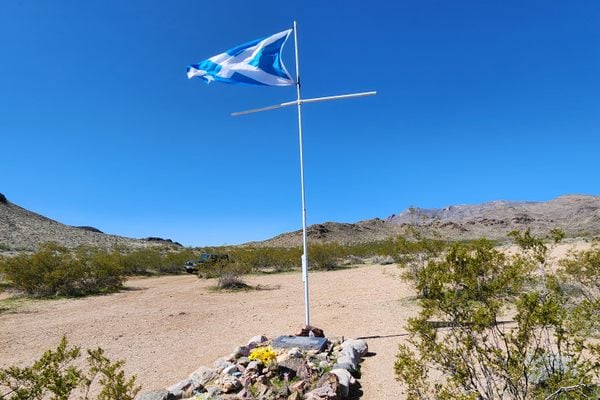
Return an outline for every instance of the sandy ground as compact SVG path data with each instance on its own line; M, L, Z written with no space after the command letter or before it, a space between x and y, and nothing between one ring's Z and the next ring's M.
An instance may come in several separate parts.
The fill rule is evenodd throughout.
M145 390L158 389L181 380L201 365L209 366L218 358L229 354L236 346L245 344L250 337L259 334L273 337L284 334L293 334L304 321L303 289L299 272L273 275L253 275L245 280L252 285L260 285L266 289L243 292L214 292L210 288L216 281L199 279L193 275L133 279L127 282L128 290L110 295L67 300L27 302L14 312L0 314L0 367L11 365L28 365L48 349L56 346L62 336L66 335L71 343L86 348L103 347L110 359L125 359L127 373L136 375ZM366 339L372 354L363 361L361 383L364 400L403 399L401 388L394 378L393 366L397 345L403 340L405 320L418 312L411 287L399 278L399 269L393 265L365 265L354 268L328 272L310 272L311 323L325 330L326 335ZM558 258L574 245L570 244L555 250Z
M135 373L145 390L165 387L182 379L201 365L211 365L217 358L229 354L236 346L245 344L251 336L262 334L272 337L283 334L293 334L304 321L303 290L299 272L274 275L257 275L246 278L249 284L265 286L267 290L227 293L210 291L210 286L216 283L212 280L201 280L192 275L139 279L133 279L127 282L128 290L114 294L80 299L36 302L27 304L14 313L0 314L0 366L29 364L46 350L54 347L65 334L71 343L86 348L103 347L110 359L125 359L127 373ZM400 399L400 388L394 380L393 369L394 356L407 316L417 311L413 302L401 300L413 295L409 287L398 278L399 269L394 266L367 265L349 269L329 272L314 272L310 273L311 323L322 328L327 335L366 339L373 354L362 363L362 399Z

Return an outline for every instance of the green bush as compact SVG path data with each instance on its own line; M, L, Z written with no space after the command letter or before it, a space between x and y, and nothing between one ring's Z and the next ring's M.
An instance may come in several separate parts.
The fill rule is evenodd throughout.
M336 243L326 243L324 244L314 244L309 246L308 253L309 266L313 269L322 270L331 270L339 266L347 253L346 249L342 246Z
M56 244L49 243L42 246L40 250L33 254L22 254L15 257L0 259L0 274L16 288L34 296L80 296L90 294L111 292L121 289L124 277L123 269L110 254L97 249L81 248L74 252Z
M105 357L103 349L87 350L87 371L81 370L72 364L81 356L80 348L76 347L69 348L67 340L64 336L55 351L49 349L30 367L21 368L14 366L0 370L0 399L13 400L40 400L49 398L55 400L67 400L76 394L80 395L79 399L87 400L91 398L89 394L93 385L99 385L99 392L95 399L100 400L133 400L141 388L135 384L135 376L126 379L123 369L124 361L112 362Z
M403 383L408 399L479 399L484 400L507 399L578 399L597 398L600 372L600 347L590 336L594 328L589 319L596 312L588 302L573 302L557 277L544 271L549 252L546 241L526 233L515 232L511 234L521 249L517 254L508 255L495 249L493 243L484 240L467 243L455 243L444 255L430 258L416 274L409 274L418 290L424 294L419 300L421 310L418 316L409 320L407 343L400 345L394 369L398 380ZM559 232L552 232L556 243L562 238ZM503 321L508 309L513 321ZM542 284L535 287L530 283L541 278Z

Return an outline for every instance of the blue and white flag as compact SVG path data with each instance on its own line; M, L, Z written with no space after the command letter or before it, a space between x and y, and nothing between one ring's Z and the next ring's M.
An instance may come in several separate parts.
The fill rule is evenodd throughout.
M265 38L258 39L233 48L199 63L190 65L187 70L188 78L198 77L209 83L213 81L235 84L245 84L275 86L287 86L295 84L282 61L281 54L283 47L291 33L292 28Z

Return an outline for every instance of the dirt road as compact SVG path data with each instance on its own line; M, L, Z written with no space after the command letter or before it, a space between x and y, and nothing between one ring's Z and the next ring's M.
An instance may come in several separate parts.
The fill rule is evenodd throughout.
M181 380L201 365L210 366L217 358L229 354L236 346L245 344L251 336L262 334L272 337L283 334L293 334L304 321L303 291L300 273L249 276L246 280L250 285L261 285L264 290L231 293L215 292L209 289L216 281L199 279L192 275L134 279L127 282L128 291L104 296L28 303L15 313L0 313L0 366L29 364L46 350L55 347L64 334L72 344L86 348L103 347L111 359L125 359L127 373L135 374L145 390L161 388ZM407 316L416 312L415 303L407 300L412 294L409 286L398 278L398 270L395 266L368 265L332 272L314 272L310 273L311 323L322 328L329 335L366 339L373 356L366 358L362 365L362 400L401 399L399 385L394 381L393 360Z

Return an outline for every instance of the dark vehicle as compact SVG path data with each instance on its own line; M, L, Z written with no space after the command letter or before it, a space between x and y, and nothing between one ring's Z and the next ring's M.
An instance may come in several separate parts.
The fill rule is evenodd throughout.
M199 267L211 265L220 262L224 262L229 261L229 255L225 254L216 254L202 253L197 260L193 260L187 261L184 266L187 273L192 273L197 272Z

